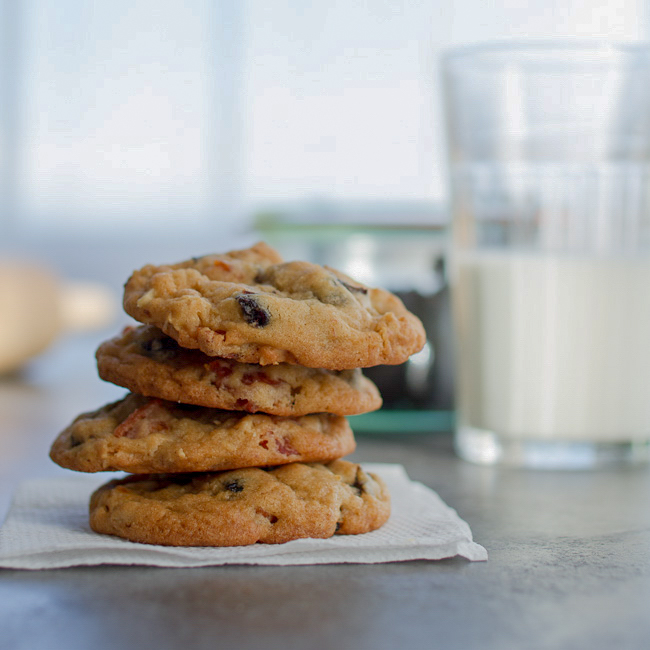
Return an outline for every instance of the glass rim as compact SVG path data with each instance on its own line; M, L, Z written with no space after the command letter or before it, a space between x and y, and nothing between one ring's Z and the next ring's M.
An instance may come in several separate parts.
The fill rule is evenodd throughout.
M598 62L623 60L628 57L647 56L650 60L650 41L628 42L621 42L601 40L569 39L559 39L555 40L535 40L527 41L519 40L484 42L450 47L441 52L441 59L443 66L467 60L479 61L496 66L517 63L524 61L536 62L553 61L561 61L569 65L578 62ZM570 59L562 60L557 57L567 54L579 55L579 59Z

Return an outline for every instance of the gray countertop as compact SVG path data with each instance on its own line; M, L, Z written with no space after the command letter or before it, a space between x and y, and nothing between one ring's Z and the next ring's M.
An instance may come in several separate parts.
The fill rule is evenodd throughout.
M462 559L370 565L336 565L289 567L219 567L184 570L131 567L94 567L31 572L0 570L0 649L70 648L149 648L347 648L380 650L384 648L647 648L650 644L650 618L646 609L650 590L650 473L646 467L577 472L548 472L472 466L454 457L449 434L358 436L358 449L351 459L403 463L411 477L430 486L470 524L475 540L487 548L490 560L474 564ZM16 483L22 478L63 473L46 456L55 434L81 410L90 410L124 392L97 379L91 354L98 340L63 340L22 375L0 381L0 519L4 515Z

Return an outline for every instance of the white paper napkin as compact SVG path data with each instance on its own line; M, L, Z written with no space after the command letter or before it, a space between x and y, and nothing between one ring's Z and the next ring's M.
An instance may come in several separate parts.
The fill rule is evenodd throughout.
M329 539L301 539L278 545L258 544L244 547L190 548L146 545L94 533L88 526L88 503L91 492L107 480L106 476L77 475L28 481L20 485L6 520L0 531L0 568L43 569L102 564L159 566L164 567L194 567L230 564L291 565L338 563L375 563L421 559L436 560L458 555L473 561L487 560L487 551L473 540L470 528L435 492L422 484L411 481L401 465L363 463L364 469L381 475L387 484L392 498L392 512L389 521L379 530L360 535L335 536Z

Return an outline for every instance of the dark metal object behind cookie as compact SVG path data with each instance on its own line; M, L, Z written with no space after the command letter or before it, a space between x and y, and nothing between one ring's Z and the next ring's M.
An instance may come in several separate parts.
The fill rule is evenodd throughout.
M427 364L413 372L414 361L410 360L397 366L378 366L364 369L363 373L378 385L386 409L433 409L448 410L453 407L453 368L452 333L449 294L449 288L445 286L433 295L423 295L415 290L405 292L395 291L407 308L421 319L425 327L430 356Z

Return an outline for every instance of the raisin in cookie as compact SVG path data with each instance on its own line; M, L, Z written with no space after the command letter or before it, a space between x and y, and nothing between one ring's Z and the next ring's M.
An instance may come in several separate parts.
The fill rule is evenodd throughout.
M267 470L256 468L239 469L220 473L146 476L134 476L112 481L101 487L92 495L90 505L90 525L95 532L119 536L135 542L175 546L238 546L259 543L281 543L300 538L328 538L335 534L358 534L374 530L386 522L390 513L390 496L381 478L366 472L358 465L341 459L325 465L294 463Z
M368 288L335 270L306 262L281 262L277 253L265 244L260 243L249 249L218 255L209 255L172 265L158 266L148 265L133 273L125 285L124 310L138 321L157 326L184 347L197 348L209 355L264 365L286 362L316 368L339 370L401 363L424 346L425 334L420 320L408 311L397 297L385 290Z
M318 462L333 460L352 452L355 447L354 436L346 419L342 416L327 414L310 415L293 418L189 406L130 394L124 399L80 416L58 436L51 448L50 458L63 467L81 472L120 471L135 473L164 473L213 471L244 467L276 465L299 461Z
M152 326L141 326L137 328L126 328L122 334L103 343L97 350L97 364L100 377L139 394L208 407L287 416L295 416L323 412L345 415L359 414L378 409L382 403L378 388L359 369L338 371L308 368L284 363L271 366L241 363L233 360L206 356L202 351L183 348L160 330Z

